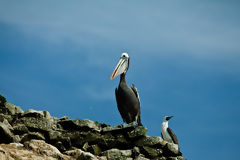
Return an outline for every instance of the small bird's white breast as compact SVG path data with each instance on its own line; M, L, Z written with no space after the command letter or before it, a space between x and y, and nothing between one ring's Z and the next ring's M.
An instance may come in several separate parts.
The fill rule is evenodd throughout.
M161 132L163 137L162 138L167 141L171 143L173 143L173 141L167 130L168 126L168 122L163 122L161 128Z

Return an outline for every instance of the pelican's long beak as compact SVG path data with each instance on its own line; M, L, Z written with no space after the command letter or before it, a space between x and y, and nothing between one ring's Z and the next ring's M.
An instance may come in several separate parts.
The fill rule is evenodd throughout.
M121 57L112 74L110 77L111 80L121 74L127 70L128 66L128 62L127 58L125 58Z

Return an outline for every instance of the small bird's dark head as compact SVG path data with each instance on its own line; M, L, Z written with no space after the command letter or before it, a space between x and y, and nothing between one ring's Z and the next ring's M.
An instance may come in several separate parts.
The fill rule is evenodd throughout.
M174 116L165 116L164 119L164 121L168 121Z
M167 116L166 119L167 121L171 119L173 116Z

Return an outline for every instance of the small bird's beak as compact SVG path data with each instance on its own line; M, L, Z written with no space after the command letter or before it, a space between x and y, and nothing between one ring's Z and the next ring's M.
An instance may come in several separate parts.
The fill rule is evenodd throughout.
M169 120L174 116L169 116L168 115L167 120Z
M128 67L128 63L126 62L129 61L125 58L123 58L121 57L112 74L110 77L111 80L121 74L126 71Z

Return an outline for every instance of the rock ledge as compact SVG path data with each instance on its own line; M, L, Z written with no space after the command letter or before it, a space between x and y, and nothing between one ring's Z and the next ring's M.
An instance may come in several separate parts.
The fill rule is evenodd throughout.
M112 126L85 119L77 119L71 120L66 117L58 118L52 117L48 111L38 111L31 109L23 112L21 108L7 102L6 98L0 95L0 159L7 159L11 160L18 159L39 159L53 160L57 159L66 160L76 159L83 160L147 160L151 159L156 160L186 160L174 145L165 141L160 137L151 137L147 136L147 129L141 126L121 128L121 126Z

